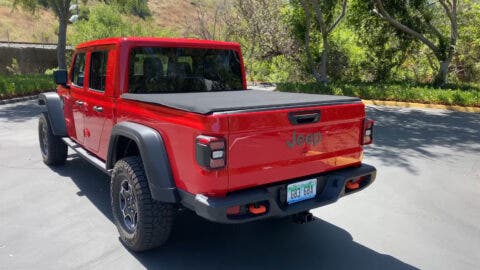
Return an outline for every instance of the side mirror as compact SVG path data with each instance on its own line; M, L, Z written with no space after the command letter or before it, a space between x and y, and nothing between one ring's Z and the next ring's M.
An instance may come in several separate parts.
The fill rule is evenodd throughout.
M67 81L67 71L65 70L60 69L53 72L54 80L55 84L60 85L66 85Z

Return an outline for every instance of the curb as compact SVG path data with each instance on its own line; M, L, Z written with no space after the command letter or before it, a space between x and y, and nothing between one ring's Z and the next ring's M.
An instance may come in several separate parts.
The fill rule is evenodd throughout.
M38 98L38 94L36 95L27 96L21 97L8 99L4 100L0 100L0 105L10 104L24 101L33 100L34 100Z
M369 105L390 106L400 107L413 108L421 108L438 109L456 111L460 112L475 113L480 113L480 107L467 107L452 105L427 104L419 103L402 102L394 101L369 100L362 100L365 105Z

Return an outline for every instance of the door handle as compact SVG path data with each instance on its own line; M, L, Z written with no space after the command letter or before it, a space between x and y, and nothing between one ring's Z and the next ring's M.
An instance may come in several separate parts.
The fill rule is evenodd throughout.
M292 112L288 113L288 117L291 124L296 125L306 124L315 123L319 122L321 114L320 111L306 111L304 112Z
M97 112L103 112L103 107L97 106L93 106L93 110Z
M81 106L85 105L85 102L78 100L74 102L79 106Z

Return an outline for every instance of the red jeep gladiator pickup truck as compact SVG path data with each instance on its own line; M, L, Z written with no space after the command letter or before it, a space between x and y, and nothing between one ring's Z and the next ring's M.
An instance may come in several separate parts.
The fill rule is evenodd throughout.
M44 93L39 96L39 103L44 109L39 120L39 143L44 162L52 166L65 164L68 147L111 177L111 205L115 222L123 243L131 250L141 251L162 245L169 236L177 210L186 208L209 220L224 223L239 223L274 217L292 216L298 221L310 221L312 217L308 210L334 202L341 197L362 190L375 180L376 168L362 163L363 146L372 142L373 122L366 119L364 105L358 98L324 95L302 94L247 90L244 65L239 44L235 43L186 39L142 38L131 37L102 39L81 44L76 48L69 71L59 70L53 74L58 87L57 92Z

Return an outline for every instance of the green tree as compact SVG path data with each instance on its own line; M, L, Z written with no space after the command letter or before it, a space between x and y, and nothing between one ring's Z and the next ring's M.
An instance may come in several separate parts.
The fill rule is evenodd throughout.
M305 29L304 44L308 65L317 82L324 83L328 82L327 71L327 64L330 50L329 37L332 32L339 24L345 16L347 8L347 0L300 0L301 7L302 7L305 19ZM310 35L311 27L316 27L316 30L320 33L321 37L322 50L320 67L318 70L314 62L311 51L311 39ZM314 18L315 23L312 22L312 15Z
M347 23L349 30L353 32L356 39L356 43L364 49L366 59L360 63L359 71L364 74L356 74L363 77L362 79L369 81L390 80L392 76L397 75L394 70L400 67L415 51L419 49L420 42L412 38L407 34L395 28L391 27L388 23L377 16L373 16L371 2L362 0L351 0L349 11L347 15Z
M58 29L57 52L57 60L59 69L66 69L66 37L68 22L70 15L71 15L69 11L71 1L69 0L13 0L14 7L19 6L34 13L38 8L39 6L43 6L52 10L57 18L59 27Z
M458 23L459 33L461 33L456 49L456 54L453 59L451 69L460 81L469 82L480 82L480 5L480 1L476 0L464 0L458 11Z
M151 13L147 3L147 0L104 0L104 3L109 4L113 4L118 6L120 11L125 14L130 14L141 18L144 19L151 16Z
M230 11L224 19L227 39L233 40L242 44L243 51L248 63L247 67L250 79L255 79L255 67L264 67L262 61L269 61L278 56L287 56L292 54L296 51L294 48L293 40L289 32L287 24L283 21L282 9L286 2L282 0L232 0Z
M438 72L435 79L434 84L440 86L445 85L451 62L455 52L458 38L457 5L457 0L439 0L435 2L428 0L403 1L371 0L371 10L381 18L400 31L407 34L423 43L431 50L438 61L439 65ZM443 25L449 25L448 29L444 29Z

